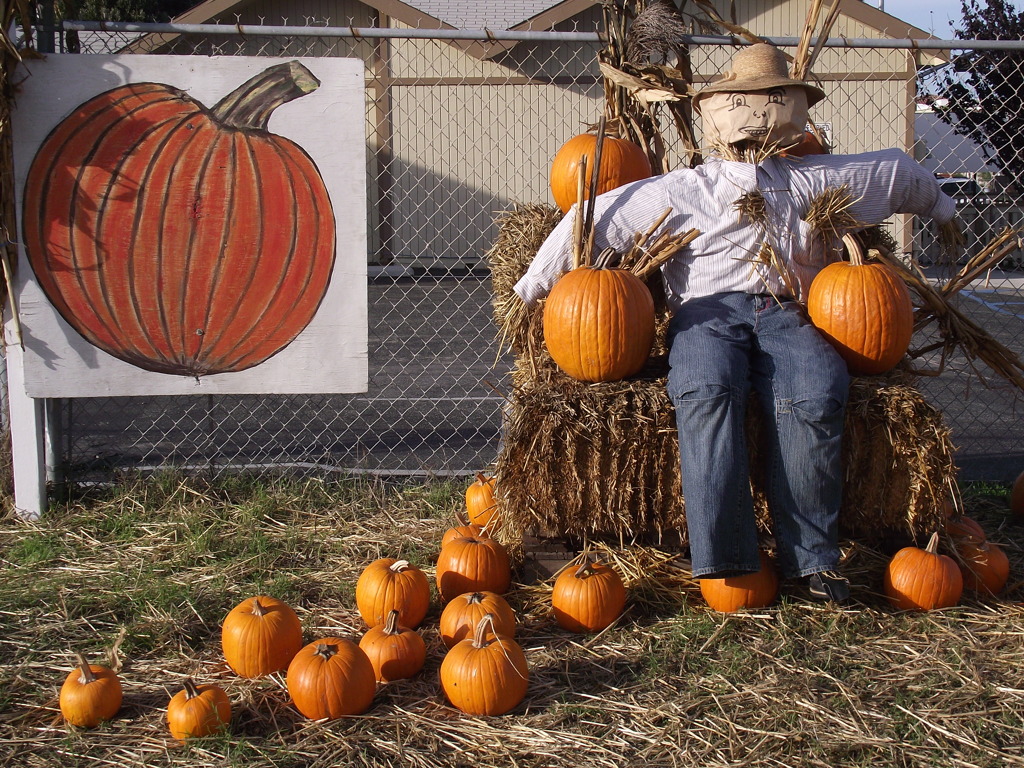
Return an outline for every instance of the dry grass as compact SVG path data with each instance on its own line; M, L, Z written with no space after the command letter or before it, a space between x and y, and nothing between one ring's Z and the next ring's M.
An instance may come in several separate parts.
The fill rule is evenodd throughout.
M0 591L0 759L10 766L446 766L807 765L990 766L1024 764L1024 696L1019 671L1024 661L1022 591L1024 524L1007 519L1004 487L965 493L965 508L1007 549L1013 564L1012 583L1002 597L967 597L960 607L925 615L895 614L877 594L884 554L846 540L844 568L854 583L854 602L844 609L805 602L794 585L786 585L779 606L725 617L708 610L672 553L629 547L607 551L630 585L630 606L615 626L596 636L570 636L549 620L546 605L550 584L515 584L509 596L521 619L519 638L530 664L530 689L524 702L510 715L493 718L464 717L445 703L436 680L442 652L433 608L422 630L430 652L427 668L415 679L381 687L372 709L364 716L323 723L307 722L290 707L281 676L251 682L234 677L219 657L219 623L232 605L259 590L289 599L302 618L307 641L327 632L355 636L364 631L353 603L353 581L370 558L400 553L430 570L439 539L461 503L463 484L414 486L359 482L232 482L213 489L168 475L58 505L38 524L7 517L0 523L3 581ZM64 726L57 708L57 692L77 649L100 662L115 645L126 703L114 721L85 732ZM180 746L167 736L163 721L166 699L188 675L224 686L235 710L229 734Z

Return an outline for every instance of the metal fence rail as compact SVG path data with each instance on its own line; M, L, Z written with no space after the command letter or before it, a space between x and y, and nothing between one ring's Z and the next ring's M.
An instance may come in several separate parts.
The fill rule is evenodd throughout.
M419 474L462 474L492 463L499 447L503 398L510 361L497 348L484 255L495 238L495 215L519 203L548 202L547 163L556 148L598 116L602 90L595 60L600 38L593 32L512 34L210 25L120 25L65 22L63 30L78 35L73 47L83 55L120 52L194 55L351 56L366 61L367 121L366 140L370 223L370 388L365 396L224 396L74 399L58 403L60 451L67 477L77 481L107 481L119 471L175 465L215 473L239 467ZM995 189L997 176L974 172L977 148L952 133L936 146L911 147L907 123L915 111L914 59L921 56L912 41L834 41L815 68L841 73L829 88L832 112L823 119L838 152L874 150L880 135L895 137L885 145L906 147L940 173L965 174L993 191L964 199L960 212L976 249L1000 226L1020 222L1022 201L1016 188ZM942 374L922 381L951 424L967 479L1008 479L1024 466L1015 414L1019 393L1001 382L981 386L968 360L950 360ZM1013 351L1023 351L1024 276L1016 259L960 299ZM728 38L693 38L694 71L713 74L731 55ZM892 225L898 240L924 262L935 258L929 232L898 218ZM488 57L467 56L462 46L475 42L493 48ZM1024 55L1024 44L998 41L1008 55ZM964 42L935 43L939 53L966 46Z

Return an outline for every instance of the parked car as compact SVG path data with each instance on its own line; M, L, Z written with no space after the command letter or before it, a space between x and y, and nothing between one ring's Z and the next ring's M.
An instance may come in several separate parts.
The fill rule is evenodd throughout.
M984 205L992 202L991 198L978 184L975 180L967 178L945 178L938 181L943 192L954 199L958 207L969 205Z

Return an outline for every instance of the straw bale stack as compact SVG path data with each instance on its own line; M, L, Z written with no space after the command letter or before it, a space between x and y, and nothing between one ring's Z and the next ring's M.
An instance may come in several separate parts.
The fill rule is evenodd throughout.
M494 290L494 309L502 344L511 344L515 358L503 443L496 467L498 501L505 524L505 536L513 540L522 534L657 543L686 543L684 503L680 490L677 436L672 405L664 389L667 370L664 333L668 317L658 275L652 286L659 319L659 339L643 372L626 381L585 384L560 372L544 348L541 327L543 303L531 313L511 290L562 214L547 205L522 205L501 215L498 238L488 255ZM906 372L855 379L851 388L844 447L845 489L840 523L847 535L869 540L892 534L919 534L941 525L943 500L956 491L952 444L940 413L925 401ZM748 420L752 471L750 480L760 527L766 536L771 531L758 448L760 425L756 406L751 408Z

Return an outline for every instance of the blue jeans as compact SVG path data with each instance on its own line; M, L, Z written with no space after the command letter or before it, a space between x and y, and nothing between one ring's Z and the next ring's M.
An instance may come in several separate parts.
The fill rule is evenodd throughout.
M674 315L669 330L671 367L667 387L675 408L679 438L681 473L694 576L719 576L760 570L756 525L749 483L745 416L752 385L759 398L764 416L766 438L764 448L768 503L771 510L781 572L788 578L834 569L838 561L838 516L842 492L841 441L849 382L846 364L809 321L799 303L746 293L725 293L688 301Z

